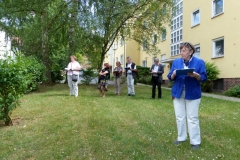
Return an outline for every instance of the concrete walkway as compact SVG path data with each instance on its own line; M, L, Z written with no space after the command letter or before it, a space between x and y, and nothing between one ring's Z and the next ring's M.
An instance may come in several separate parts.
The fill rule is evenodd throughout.
M240 98L231 97L220 95L206 93L202 93L203 96L208 97L219 99L220 99L236 102L240 102ZM139 83L136 84L138 85L150 87L152 87L152 86ZM163 87L162 88L164 89L171 90L171 88Z

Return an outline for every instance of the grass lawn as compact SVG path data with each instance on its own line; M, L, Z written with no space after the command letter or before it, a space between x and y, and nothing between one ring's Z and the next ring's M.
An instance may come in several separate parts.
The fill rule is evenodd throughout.
M200 150L192 150L188 141L178 146L172 145L177 136L175 118L172 101L169 90L163 90L163 100L151 100L151 88L143 86L135 86L136 93L136 97L128 97L126 91L126 86L123 84L123 94L119 96L114 95L113 86L109 86L109 91L106 98L101 98L98 91L94 85L90 86L80 85L79 90L80 94L78 98L68 96L69 90L67 85L58 84L50 87L41 86L40 91L29 94L23 97L21 106L15 110L12 115L14 122L14 126L8 127L0 126L0 159L14 160L19 159L33 160L66 159L143 159L149 160L150 159L162 160L167 159L174 160L203 159L207 160L220 159L224 159L235 160L240 159L240 103L205 97L202 98L201 106L199 110L202 142Z

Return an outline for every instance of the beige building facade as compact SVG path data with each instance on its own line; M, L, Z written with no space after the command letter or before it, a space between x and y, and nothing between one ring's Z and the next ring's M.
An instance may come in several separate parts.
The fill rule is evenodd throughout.
M182 42L190 42L195 46L196 50L195 56L199 57L207 62L214 62L220 70L219 80L215 81L214 84L213 89L223 91L227 90L231 85L240 84L240 55L240 29L240 1L236 0L209 0L205 1L195 0L173 0L176 5L176 10L172 14L171 24L166 26L166 34L157 35L158 42L157 46L162 51L156 55L150 55L146 54L144 46L140 46L133 41L127 42L125 43L124 47L120 45L115 51L113 59L121 61L121 55L125 56L124 57L123 65L125 62L125 57L130 56L135 63L140 66L149 67L153 64L153 58L158 57L161 63L165 65L163 78L167 84L168 81L167 76L171 67L173 60L181 56L180 55L179 47Z

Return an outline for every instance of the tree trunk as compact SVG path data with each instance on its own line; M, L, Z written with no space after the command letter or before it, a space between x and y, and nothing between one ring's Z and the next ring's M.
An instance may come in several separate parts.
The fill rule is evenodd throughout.
M75 32L75 28L77 24L77 20L78 8L78 2L79 4L78 0L70 0L72 1L70 7L70 11L69 18L70 16L69 29L69 56L72 55L74 55L76 51L76 47L75 36L76 33L73 32Z
M51 70L50 57L49 53L48 36L48 29L47 27L48 17L46 8L45 8L42 15L42 58L43 62L46 67L46 71L45 75L47 79L45 83L48 84L53 84L53 83L51 79Z

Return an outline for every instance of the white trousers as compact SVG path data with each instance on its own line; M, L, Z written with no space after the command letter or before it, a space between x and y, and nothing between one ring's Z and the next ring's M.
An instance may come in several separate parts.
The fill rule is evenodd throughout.
M114 80L115 92L117 94L121 94L121 77L117 78L115 76Z
M76 98L78 95L78 81L75 81L77 82L72 81L72 75L67 75L68 83L68 85L70 89L70 95L74 95ZM78 79L79 81L79 76Z
M187 119L189 138L190 136L190 144L193 145L197 145L201 143L200 133L200 129L198 115L198 111L201 99L192 100L188 100L184 99L185 97L185 90L184 89L180 99L176 98L174 100L173 99L175 112L177 127L178 132L178 136L177 140L180 141L185 141L187 138L187 128L186 121Z
M128 94L135 95L134 88L134 79L132 75L128 74L127 77L128 93Z

